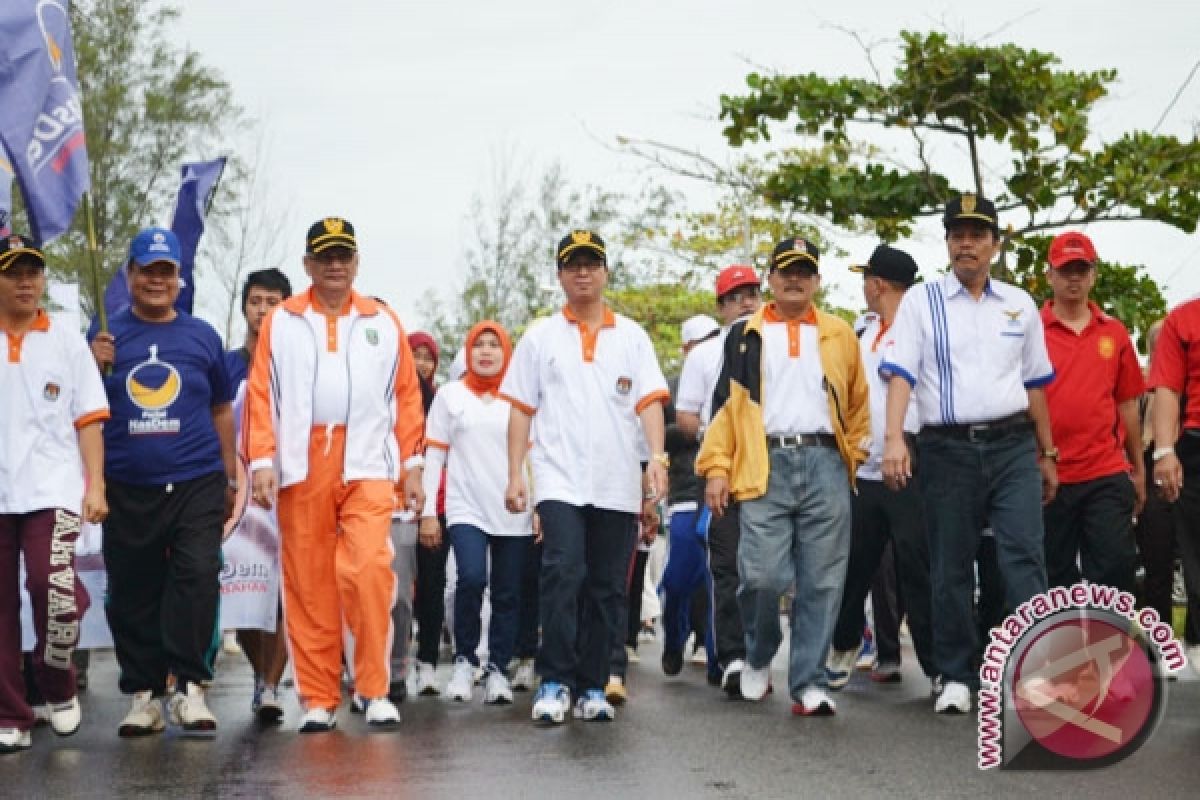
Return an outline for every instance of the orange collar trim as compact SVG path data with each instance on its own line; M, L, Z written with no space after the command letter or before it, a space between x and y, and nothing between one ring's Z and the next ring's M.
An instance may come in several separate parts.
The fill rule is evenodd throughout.
M328 313L320 304L315 295L313 288L310 285L309 289L286 300L283 304L291 313L301 314L310 308L320 313ZM353 306L362 316L371 316L379 313L379 304L371 298L363 296L352 290L350 294L342 308L338 310L337 316L344 316L348 314Z
M601 327L615 327L615 314L606 304L604 307L604 317ZM581 324L580 320L569 306L564 306L562 312L565 318L572 324Z
M763 321L769 323L779 323L786 322L790 324L804 324L817 325L817 319L815 307L810 306L806 315L796 320L785 320L779 313L776 304L773 302L766 305L763 310Z

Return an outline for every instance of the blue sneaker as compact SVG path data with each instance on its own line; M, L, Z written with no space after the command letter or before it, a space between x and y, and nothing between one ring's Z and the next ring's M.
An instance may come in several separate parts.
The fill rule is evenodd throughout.
M615 709L608 700L604 690L589 689L576 702L573 712L574 718L587 720L610 721L615 718Z
M564 723L570 704L570 698L568 688L560 683L549 681L541 684L535 696L532 708L532 719L536 722L559 724Z

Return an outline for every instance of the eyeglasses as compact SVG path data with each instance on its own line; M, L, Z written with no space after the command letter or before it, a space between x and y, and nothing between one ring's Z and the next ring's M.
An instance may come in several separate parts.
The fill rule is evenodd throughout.
M570 274L577 275L587 273L593 273L606 268L606 265L599 263L572 263L561 266L560 271Z
M758 288L749 286L733 290L723 295L720 299L720 304L724 304L739 303L747 300L759 298L760 292Z

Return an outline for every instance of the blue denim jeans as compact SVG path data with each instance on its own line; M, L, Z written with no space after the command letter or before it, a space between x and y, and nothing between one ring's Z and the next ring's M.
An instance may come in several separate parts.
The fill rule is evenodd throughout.
M625 639L623 606L637 529L636 514L548 500L537 504L543 531L543 547L539 602L543 641L535 663L542 681L566 684L576 695L591 689L603 689L608 680L612 645Z
M505 673L515 650L519 618L521 579L527 553L532 544L532 536L493 536L472 525L451 525L447 531L457 564L457 579L454 602L454 633L456 657L463 657L478 667L477 650L480 638L483 590L490 585L491 616L489 626L488 652L489 662ZM491 563L489 576L488 562L489 550Z
M1037 464L1036 441L1031 431L1016 432L992 442L973 442L951 438L928 430L918 435L919 483L925 506L930 542L934 662L943 678L977 688L979 681L975 660L980 646L974 617L975 563L983 528L989 525L993 530L999 569L1005 585L1005 602L1009 611L1047 588L1041 497L1041 474Z
M681 651L691 628L690 601L697 588L702 587L711 595L711 582L704 540L696 528L700 511L676 511L670 516L668 553L659 588L662 596L662 621L664 633L664 651ZM705 645L710 668L717 669L716 652L711 620L705 630Z
M741 537L738 554L740 581L738 595L745 633L747 660L752 668L768 667L783 640L779 620L779 598L794 580L795 594L791 611L791 634L788 683L791 696L798 699L805 688L826 683L824 666L840 604L851 542L851 492L844 463L838 451L827 447L770 448L770 470L766 495L741 503Z

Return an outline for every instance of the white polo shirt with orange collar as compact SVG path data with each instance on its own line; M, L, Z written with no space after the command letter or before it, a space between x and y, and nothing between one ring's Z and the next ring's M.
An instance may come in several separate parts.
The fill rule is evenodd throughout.
M592 332L566 307L560 312L533 324L518 343L499 394L515 407L534 417L531 460L534 503L549 500L632 513L640 512L642 501L639 440L644 439L637 416L652 403L669 400L667 386L648 334L633 321L606 308L603 324Z
M5 340L5 355L0 361L0 480L0 514L22 514L56 507L79 515L84 493L84 473L77 432L82 427L109 419L109 408L99 370L82 334L53 321L44 311L39 310L33 326L24 335L0 331Z

